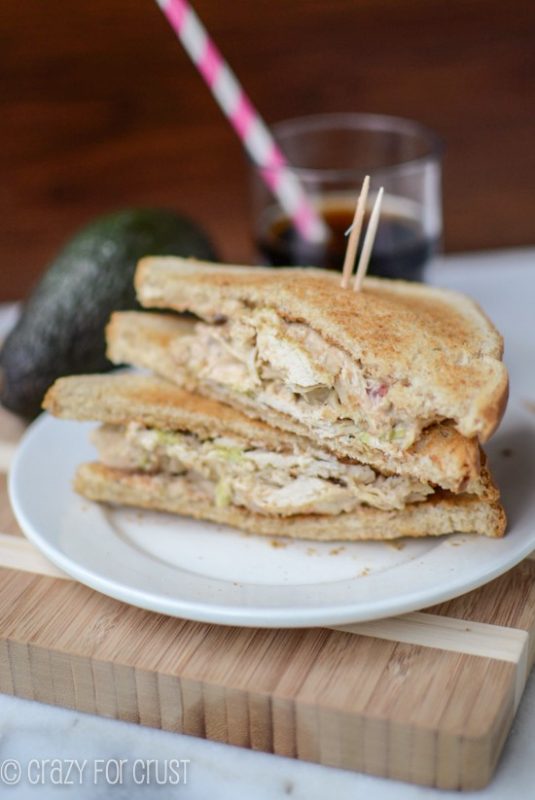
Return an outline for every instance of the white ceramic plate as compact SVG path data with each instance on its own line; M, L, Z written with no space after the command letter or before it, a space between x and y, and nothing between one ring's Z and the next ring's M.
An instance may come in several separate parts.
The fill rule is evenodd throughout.
M95 456L87 438L92 425L60 421L44 415L27 431L11 469L10 494L17 519L29 539L55 564L81 582L108 595L143 608L185 618L224 624L277 627L331 625L374 619L422 608L471 590L507 570L535 548L535 495L530 495L525 434L521 448L514 426L507 425L494 444L494 467L511 514L511 530L503 540L461 535L414 541L405 540L396 545L384 543L354 543L348 544L299 542L252 536L216 525L169 515L100 506L78 497L70 487L76 465Z
M421 541L402 541L398 547L384 543L322 544L248 536L231 529L167 515L101 507L78 498L70 488L73 473L78 463L96 457L87 439L90 426L54 420L44 415L29 429L16 456L10 478L10 495L19 523L31 541L65 572L99 591L143 608L197 620L234 625L277 627L332 625L374 619L416 610L459 595L477 587L506 571L535 549L535 406L534 333L532 299L535 292L535 268L519 253L518 264L508 263L504 269L504 256L458 258L446 264L438 262L428 273L429 282L456 287L479 299L506 339L506 360L511 376L512 394L506 418L487 449L495 478L500 486L509 519L509 531L503 540L457 535Z

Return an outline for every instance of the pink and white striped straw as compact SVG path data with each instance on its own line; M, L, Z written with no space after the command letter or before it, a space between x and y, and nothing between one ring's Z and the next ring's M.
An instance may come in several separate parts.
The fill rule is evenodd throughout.
M302 237L312 242L324 241L327 236L326 226L306 195L300 182L291 169L264 122L248 98L234 74L211 39L199 18L187 0L156 0L224 113L232 125L250 156L259 168L264 180Z

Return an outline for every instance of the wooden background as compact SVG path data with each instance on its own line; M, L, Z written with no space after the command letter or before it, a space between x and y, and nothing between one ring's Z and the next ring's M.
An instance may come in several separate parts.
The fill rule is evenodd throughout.
M241 149L153 0L24 0L3 0L0 18L0 272L0 300L21 296L68 234L97 214L128 205L163 205L186 211L208 227L226 260L251 259L247 208L247 173ZM357 110L398 114L419 119L439 131L446 140L445 179L446 250L535 244L535 5L532 0L348 0L235 0L231 3L196 0L195 6L268 121L320 111Z

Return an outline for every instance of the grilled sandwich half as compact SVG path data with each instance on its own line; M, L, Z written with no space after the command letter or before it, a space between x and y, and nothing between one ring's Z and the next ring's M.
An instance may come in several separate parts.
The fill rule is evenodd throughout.
M59 418L100 421L92 437L99 456L98 462L81 465L75 477L75 489L92 500L160 510L233 525L252 533L321 540L392 539L405 536L440 535L454 531L501 536L505 528L505 516L499 501L499 494L483 462L470 484L455 491L446 490L429 478L418 478L378 469L353 457L340 458L316 440L276 429L215 400L198 396L153 376L123 374L100 376L74 376L60 379L47 394L43 407Z
M358 459L380 470L432 482L451 491L470 488L480 469L479 442L485 441L498 425L507 400L507 373L501 360L503 345L500 335L474 302L457 293L405 282L368 279L359 293L339 288L339 276L323 270L271 269L221 266L177 258L150 258L141 260L136 275L137 294L143 306L195 314L196 323L173 314L115 313L108 329L108 353L113 361L149 368L186 389L223 402L276 427L309 438L337 456Z

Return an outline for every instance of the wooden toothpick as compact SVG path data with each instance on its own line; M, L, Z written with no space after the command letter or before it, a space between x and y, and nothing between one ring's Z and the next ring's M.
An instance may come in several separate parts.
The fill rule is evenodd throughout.
M353 270L365 212L370 180L368 174L364 179L356 207L354 217L346 250L343 267L341 282L341 287L345 289L348 288Z
M368 266L375 239L376 234L379 221L381 205L384 191L382 186L378 193L372 210L359 261L353 287L355 291L360 291Z

